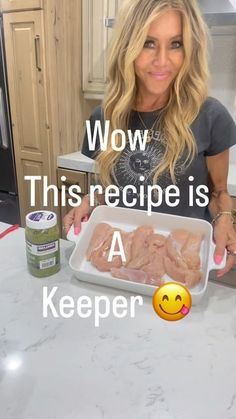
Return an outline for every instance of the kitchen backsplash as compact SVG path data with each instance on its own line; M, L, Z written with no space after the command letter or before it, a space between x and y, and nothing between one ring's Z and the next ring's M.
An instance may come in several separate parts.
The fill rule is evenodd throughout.
M222 26L210 28L212 40L212 46L210 56L210 72L211 76L210 91L210 95L216 97L226 106L236 122L236 46L236 25L234 26L230 26L224 27ZM236 145L230 149L230 162L236 164Z

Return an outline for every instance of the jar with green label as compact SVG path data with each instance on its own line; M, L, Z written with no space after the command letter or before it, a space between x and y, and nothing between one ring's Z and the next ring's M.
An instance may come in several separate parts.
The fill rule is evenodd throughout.
M29 213L26 217L26 226L25 231L27 260L29 272L33 275L40 278L52 275L60 270L60 258L59 235L59 229L57 225L57 215L53 212L41 210L43 211L36 211Z

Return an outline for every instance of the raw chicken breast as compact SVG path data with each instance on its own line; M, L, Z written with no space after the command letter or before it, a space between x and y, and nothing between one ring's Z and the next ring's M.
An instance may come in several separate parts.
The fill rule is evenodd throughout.
M173 230L168 237L166 243L167 254L170 259L178 266L183 268L187 268L187 265L182 256L181 251L183 247L187 241L190 233L186 230L180 229L182 230Z
M120 267L124 263L128 263L131 257L131 249L133 234L133 232L130 233L122 231L118 229L113 228L106 223L102 223L97 225L95 229L87 251L87 260L90 260L95 267L101 271L109 271L113 267ZM110 250L114 233L115 231L119 231L121 235L122 244L124 249L126 262L123 262L120 256L115 255L109 263L108 259ZM118 243L116 242L115 250L118 251L119 250Z
M153 233L153 234L148 235L147 240L146 238L148 246L151 252L156 250L164 246L166 242L166 237L162 235L157 233Z
M131 259L129 263L125 265L132 269L138 269L149 262L149 253L148 236L149 236L154 233L154 231L152 227L148 225L143 225L145 226L138 227L134 232L131 248Z
M150 274L141 270L132 269L124 267L120 267L122 268L111 268L111 272L112 276L118 278L123 279L134 282L151 285L155 286L159 286L164 282L159 279L160 278L155 278Z
M188 269L200 269L200 264L201 264L200 260L200 256L199 254L202 240L203 240L202 234L198 233L190 233L186 242L183 247L181 251L182 256L187 265Z
M174 280L185 284L186 286L191 287L195 286L201 279L202 275L200 271L201 270L193 270L185 269L176 265L169 257L165 256L164 259L164 265L165 271L170 278Z
M109 224L105 223L99 223L95 228L86 253L87 260L90 260L91 258L92 252L98 249L103 244L106 239L110 234L113 230L113 229Z
M163 261L165 254L166 256L166 250L164 246L163 246L149 254L149 262L145 265L142 268L143 271L148 273L154 278L158 279L162 278L165 273L164 260Z
M120 255L117 255L113 256L112 261L109 262L108 259L112 242L113 238L114 231L120 231L117 229L111 229L111 231L107 234L105 239L101 245L94 250L92 250L90 259L92 264L99 270L102 271L111 271L109 270L113 267L119 268L118 267L122 266L122 260ZM115 251L119 250L117 242L116 241Z
M123 232L122 230L121 235L121 237L124 250L126 262L121 262L125 265L127 265L131 259L132 255L132 245L134 233L132 232Z
M172 231L167 238L160 234L154 232L152 226L148 225L144 225L137 228L132 232L126 232L116 229L105 223L99 223L95 229L87 251L87 259L100 271L106 272L110 271L112 276L130 281L157 286L163 283L163 277L165 273L173 280L184 283L187 287L192 287L200 281L202 276L200 269L201 268L200 253L201 243L203 238L201 234L195 233L182 229L177 229ZM115 231L120 231L126 261L123 261L120 255L113 256L112 261L108 262L113 236ZM117 242L114 250L120 250Z

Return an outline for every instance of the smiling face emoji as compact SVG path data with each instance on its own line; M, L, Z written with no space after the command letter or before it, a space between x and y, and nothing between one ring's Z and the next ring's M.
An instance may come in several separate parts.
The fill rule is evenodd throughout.
M170 282L163 285L158 288L153 296L153 307L158 316L165 320L172 321L176 321L181 319L185 317L189 313L192 303L192 299L190 293L186 287L177 283Z

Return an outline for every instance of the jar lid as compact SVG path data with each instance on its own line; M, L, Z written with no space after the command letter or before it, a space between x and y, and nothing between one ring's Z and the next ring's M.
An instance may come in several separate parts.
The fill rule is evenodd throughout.
M57 223L57 217L56 213L49 211L41 210L39 211L35 211L30 213L26 215L26 226L30 228L39 230L48 229L54 227Z

